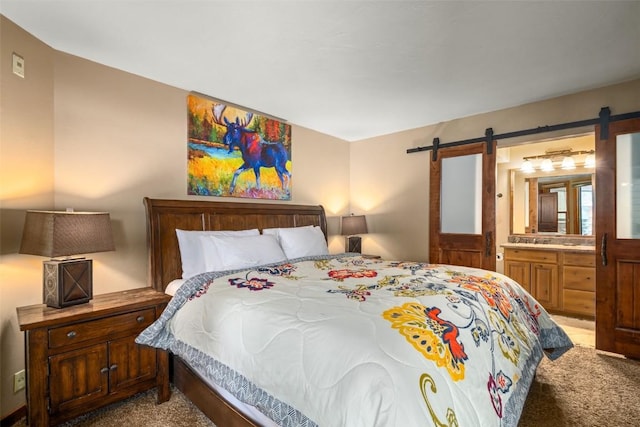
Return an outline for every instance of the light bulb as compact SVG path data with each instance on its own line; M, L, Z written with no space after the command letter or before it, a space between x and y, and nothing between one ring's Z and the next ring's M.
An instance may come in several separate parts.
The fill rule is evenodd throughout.
M590 154L586 156L584 166L586 168L594 168L595 166L595 156L594 154Z
M554 170L554 168L551 159L549 159L547 158L542 161L540 168L542 171L549 172Z
M534 168L532 162L529 160L525 160L521 166L520 170L525 173L532 173L534 172Z
M565 156L562 162L561 168L564 170L572 170L576 168L574 159L570 156Z

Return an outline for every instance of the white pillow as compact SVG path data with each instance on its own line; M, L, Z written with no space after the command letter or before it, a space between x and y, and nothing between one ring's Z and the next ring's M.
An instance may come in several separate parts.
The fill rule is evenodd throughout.
M185 279L175 279L169 283L165 289L165 293L173 297L178 290L186 281Z
M256 236L201 236L200 239L203 251L207 271L222 271L253 267L260 265L285 261L287 259L274 235L258 235Z
M274 228L266 228L262 230L262 234L268 234L278 236L280 230L293 229L310 229L318 226L310 225L306 225L308 226L294 227Z
M182 264L182 278L187 279L196 275L207 271L204 257L202 253L202 246L200 240L200 236L243 236L260 235L259 229L254 229L234 231L229 230L213 231L197 231L176 229L176 233L179 245Z
M305 226L301 227L263 229L263 234L273 234L277 235L279 243L288 259L292 259L307 256L324 255L328 254L328 249L325 237L320 227L316 226Z

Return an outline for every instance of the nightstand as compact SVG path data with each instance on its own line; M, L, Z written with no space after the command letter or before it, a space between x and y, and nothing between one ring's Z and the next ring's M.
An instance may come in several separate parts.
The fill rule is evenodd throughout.
M168 295L149 288L142 288L94 296L89 303L58 309L41 304L16 308L20 330L25 331L25 349L27 384L26 393L29 425L38 427L58 424L153 387L158 386L158 404L170 398L168 356L166 351L135 344L134 340L139 333L157 319L170 299Z

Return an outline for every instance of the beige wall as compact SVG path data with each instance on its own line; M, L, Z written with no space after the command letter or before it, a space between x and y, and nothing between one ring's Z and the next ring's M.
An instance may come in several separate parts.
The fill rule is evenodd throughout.
M42 257L18 254L25 209L64 209L70 206L77 210L109 211L112 219L116 251L89 255L94 261L94 294L146 286L146 251L143 197L187 199L187 194L186 97L188 92L56 51L43 44L6 19L2 17L2 105L0 222L2 226L0 270L0 345L0 417L4 417L25 403L24 392L13 394L13 373L24 368L23 335L17 326L16 307L42 302ZM292 203L322 204L328 214L330 251L343 251L343 240L339 233L338 216L348 213L349 193L349 144L344 141L293 124ZM26 79L21 79L11 73L10 56L14 50L25 58ZM222 200L212 198L200 197L204 200Z
M358 214L366 214L369 222L369 233L363 240L363 252L377 253L386 258L428 261L429 160L431 151L407 154L406 149L432 145L433 138L438 137L442 143L484 136L486 128L491 127L498 134L541 126L596 118L602 106L610 106L613 115L640 110L640 79L624 83L516 107L458 119L421 128L351 143L351 209ZM586 133L594 129L588 127L513 139L498 142L499 147L518 145L546 139ZM508 209L508 196L497 199L497 221L496 240L498 252L509 232ZM503 174L497 177L496 193L508 194L508 181ZM498 271L503 270L499 262Z
M19 330L14 307L33 303L41 299L42 262L35 257L18 255L24 212L27 208L39 209L52 207L54 199L54 155L53 134L54 130L53 107L54 84L52 71L54 55L50 48L0 16L0 228L0 389L1 417L5 415L24 403L24 392L13 394L13 373L24 368L24 350L22 334ZM27 59L24 79L13 74L11 59L13 51Z

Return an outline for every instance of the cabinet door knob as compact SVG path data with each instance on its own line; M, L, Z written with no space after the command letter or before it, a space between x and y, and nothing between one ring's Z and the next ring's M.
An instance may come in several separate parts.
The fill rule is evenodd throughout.
M74 338L76 336L76 332L75 331L71 331L67 333L67 337L70 338Z
M101 369L100 372L101 374L105 374L108 373L109 369L110 368L105 367Z
M112 371L117 369L118 365L117 367L117 364L114 364L110 366L109 369L110 370Z
M142 316L138 316L136 320L137 320L138 323L142 323L144 320L144 316L140 315Z

